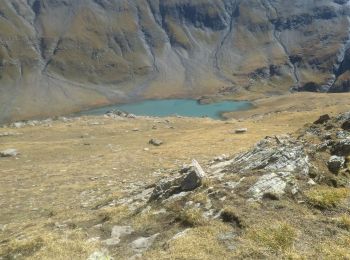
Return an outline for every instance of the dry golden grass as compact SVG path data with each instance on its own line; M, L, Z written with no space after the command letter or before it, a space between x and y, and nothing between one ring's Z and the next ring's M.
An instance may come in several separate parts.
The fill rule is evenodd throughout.
M238 118L251 116L256 113L262 117L242 120L217 121L208 119L168 118L170 124L161 119L116 120L100 117L85 117L68 122L55 121L49 126L26 127L18 129L0 128L0 132L17 132L21 135L0 138L0 150L15 148L22 154L17 158L0 158L0 201L1 205L0 224L5 225L4 231L0 231L0 256L13 252L26 252L37 259L52 259L57 254L61 254L68 259L83 259L97 246L84 243L89 238L97 236L108 237L110 230L95 231L92 226L106 223L107 227L118 224L135 224L135 228L143 232L145 223L153 231L160 222L151 213L143 215L131 216L127 206L110 206L114 201L129 195L130 190L137 185L144 186L153 183L173 169L177 169L194 158L202 164L223 153L233 155L247 149L266 136L296 131L306 123L314 121L323 113L334 114L338 112L349 110L349 103L338 95L330 95L327 103L322 95L313 101L316 106L325 103L323 107L311 108L309 94L276 98L257 102L262 105L255 110L233 114ZM194 227L190 234L194 240L185 237L169 247L168 254L162 253L160 249L152 252L148 257L157 256L161 259L167 259L171 256L180 259L194 259L200 248L199 258L206 259L218 258L223 260L227 255L227 248L217 241L217 224L205 223L198 212L188 212L182 216ZM180 216L183 208L180 204L166 205L170 217ZM164 141L164 145L157 147L149 146L148 141L152 138L158 138ZM233 129L247 127L247 134L241 135L232 134ZM199 193L192 200L204 203L206 195ZM209 179L203 187L216 186ZM269 247L262 246L264 250L256 249L257 256ZM63 228L55 228L55 223L68 225ZM250 209L255 211L264 210L260 207L254 208L249 205ZM270 107L276 104L275 111ZM18 237L31 238L19 240ZM249 208L244 203L242 208ZM76 231L81 235L73 235ZM155 124L158 129L152 129ZM133 131L136 127L140 131ZM147 147L150 151L143 151ZM183 246L184 250L179 250Z
M219 241L219 235L231 231L230 227L219 222L211 222L209 225L193 228L177 238L169 241L165 250L162 248L152 250L143 255L144 259L182 259L193 260L226 259L230 259L230 251Z
M338 225L342 228L346 229L346 230L350 231L350 215L348 214L344 214L338 218L337 221Z
M347 188L334 188L326 186L317 186L305 192L305 195L309 203L314 206L322 209L333 208L334 208L341 205L344 200L350 196L350 190Z
M204 218L202 210L195 208L188 208L190 209L185 209L178 215L178 219L176 219L186 226L190 226L192 227L206 225L208 222L208 220Z

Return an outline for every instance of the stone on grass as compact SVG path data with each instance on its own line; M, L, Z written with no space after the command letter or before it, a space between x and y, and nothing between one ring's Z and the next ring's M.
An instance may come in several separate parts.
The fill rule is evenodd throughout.
M236 129L235 132L237 134L242 134L247 132L249 130L246 128L239 128L241 129Z
M140 237L133 241L130 245L133 251L137 253L141 253L145 251L153 244L155 240L159 235L159 233L149 237Z
M343 130L345 130L350 131L350 119L346 121L341 125L343 126L341 126Z
M108 253L109 252L98 251L96 251L90 255L87 259L88 260L113 260L114 258L109 256Z
M319 119L314 122L314 124L323 124L327 122L331 119L329 115L327 114L320 116Z
M112 238L103 241L104 244L108 246L111 246L118 245L120 242L121 237L131 234L135 230L130 226L115 226L112 228L111 237Z
M150 144L156 146L161 146L163 143L164 142L158 139L154 139L154 138L150 140L149 143Z
M182 175L170 179L162 180L158 183L154 189L150 198L150 201L160 199L166 199L176 194L186 191L190 191L194 190L202 185L202 182L206 175L202 168L196 160L193 160L191 166L186 169L188 171L182 171Z
M184 191L190 191L195 189L200 186L201 186L202 182L202 180L205 176L205 173L199 164L196 160L192 160L192 165L189 171L189 172L182 182L181 185L181 189Z
M19 154L17 150L15 149L8 149L0 152L0 157L15 157Z
M332 173L337 174L342 167L343 169L343 167L345 163L345 158L340 156L331 156L327 164L328 166L328 168Z

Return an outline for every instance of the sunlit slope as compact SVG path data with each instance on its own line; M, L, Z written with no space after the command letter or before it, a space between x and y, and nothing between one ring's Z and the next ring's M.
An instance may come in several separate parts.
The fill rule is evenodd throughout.
M188 97L223 92L276 94L288 92L292 87L312 91L349 91L349 61L347 51L349 36L349 9L347 1L277 0L247 0L243 1L215 0L169 0L165 1L153 0L33 0L29 1L9 0L0 2L0 121L43 115L61 114L87 107L138 98Z

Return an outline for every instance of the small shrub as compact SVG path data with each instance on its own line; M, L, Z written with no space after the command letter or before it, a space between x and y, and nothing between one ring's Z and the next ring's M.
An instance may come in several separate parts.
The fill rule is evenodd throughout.
M319 186L310 190L305 193L307 199L310 204L321 209L334 208L340 205L344 199L348 197L350 194L350 190L346 188L333 188L326 186Z

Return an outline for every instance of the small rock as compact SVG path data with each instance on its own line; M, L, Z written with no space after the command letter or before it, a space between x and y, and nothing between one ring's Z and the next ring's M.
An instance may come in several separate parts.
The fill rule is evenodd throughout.
M96 243L100 241L100 237L93 237L91 238L90 238L85 242L90 243Z
M343 130L345 130L349 131L350 129L350 119L346 121L341 125L343 126L341 126Z
M90 255L87 259L88 260L112 260L115 258L110 257L108 254L108 252L100 251L96 251Z
M115 226L112 228L111 237L112 238L103 241L104 244L108 246L114 246L119 244L120 242L121 237L127 235L128 235L135 231L134 230L131 226Z
M130 234L135 231L134 230L131 226L115 226L112 228L111 237L116 237L120 238L122 236Z
M129 114L125 117L132 119L135 119L136 117L137 116L133 114Z
M246 128L239 128L241 129L236 129L235 132L237 134L242 134L247 132L249 130Z
M140 130L137 128L135 128L131 131L138 132Z
M172 241L180 238L186 236L189 231L191 231L191 228L188 228L178 233L169 240Z
M306 183L311 186L315 186L317 183L312 179L311 179Z
M320 118L313 123L315 124L323 124L327 122L331 119L329 115L327 114L320 116Z
M349 156L350 154L350 139L348 138L346 139L344 139L334 144L334 145L331 150L332 154L338 155L341 156Z
M23 122L15 122L14 124L13 122L13 127L16 128L21 128L25 126L25 123Z
M5 231L6 227L6 225L2 224L0 224L0 231L3 232Z
M345 161L344 157L336 156L331 156L327 164L328 168L332 173L337 174L342 167L344 166L345 162Z
M137 253L141 253L145 251L153 244L155 240L159 235L159 233L149 237L141 237L133 241L130 245L133 251Z
M15 157L19 154L17 150L15 149L8 149L0 152L0 157Z
M156 146L161 146L163 143L164 142L158 139L151 139L149 142L149 144Z
M223 155L215 157L214 160L214 162L223 162L228 160L229 158L230 157L224 154Z
M142 149L145 151L149 151L151 149L147 148Z

